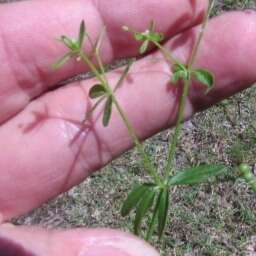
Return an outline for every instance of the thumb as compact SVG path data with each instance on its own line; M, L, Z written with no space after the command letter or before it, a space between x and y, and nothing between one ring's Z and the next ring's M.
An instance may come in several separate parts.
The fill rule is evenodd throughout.
M0 228L0 256L49 256L47 255L56 256L118 256L159 256L156 250L149 246L144 241L139 239L134 236L116 230L100 229L89 229L59 230L46 230L36 227L17 227L10 224L3 224Z

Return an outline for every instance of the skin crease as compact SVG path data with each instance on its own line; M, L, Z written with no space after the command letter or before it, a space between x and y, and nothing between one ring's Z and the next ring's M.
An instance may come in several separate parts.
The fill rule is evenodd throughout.
M131 147L131 143L126 130L115 111L109 128L103 128L97 117L100 113L96 113L90 133L86 127L80 134L81 128L79 124L83 118L86 109L90 103L87 99L88 88L94 84L95 80L91 79L68 86L46 94L31 103L16 116L1 126L0 131L0 147L5 149L0 158L1 177L0 182L0 211L3 215L2 219L5 221L12 217L26 212L83 180L90 173ZM215 19L210 22L206 36L200 49L196 65L203 67L207 67L216 74L216 87L212 93L206 96L200 91L196 91L199 85L194 84L186 109L186 118L190 117L196 110L203 109L225 97L229 96L253 83L256 79L253 63L256 59L256 47L251 42L255 42L256 32L256 15L252 12L228 14ZM169 86L169 67L159 54L143 58L134 65L128 78L118 93L119 100L132 122L141 138L146 138L161 130L166 128L174 122L177 108L177 91ZM118 231L102 230L90 230L48 231L37 228L16 227L4 224L0 227L0 243L2 237L8 238L22 245L38 255L80 255L93 256L102 255L123 256L158 255L156 251L131 236ZM169 41L167 45L173 49L176 57L187 59L190 47L188 38L193 37L194 30L186 32ZM109 74L110 81L116 81L120 75L118 71L114 71ZM9 161L14 157L15 161Z

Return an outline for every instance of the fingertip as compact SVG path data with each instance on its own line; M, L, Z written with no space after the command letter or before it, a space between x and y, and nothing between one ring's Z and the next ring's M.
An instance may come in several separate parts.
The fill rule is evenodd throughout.
M32 252L36 255L67 256L73 256L77 255L82 256L154 256L159 256L158 252L152 247L144 241L130 234L116 230L104 229L86 229L84 228L68 230L48 230L36 227L24 227L20 226L6 227L1 226L0 231L0 250L1 248L1 242L4 242L6 248L10 251L17 250L15 251ZM20 254L23 255L31 255L29 254Z
M77 237L80 242L81 246L80 245L79 255L84 256L139 256L159 256L159 253L152 247L144 241L139 238L127 233L118 230L102 229L79 229L77 230L67 231L62 234L62 239L70 240L70 237Z

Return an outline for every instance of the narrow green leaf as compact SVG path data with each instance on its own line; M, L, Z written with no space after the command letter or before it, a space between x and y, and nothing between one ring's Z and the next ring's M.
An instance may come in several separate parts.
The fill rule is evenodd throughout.
M93 107L89 109L86 113L85 117L84 122L90 119L93 113L97 108L102 101L105 100L105 97L102 97L98 99L96 103L92 106Z
M191 185L198 184L204 182L205 182L211 177L216 176L223 173L226 171L226 167L221 165L200 165L202 166L194 167L190 168L183 171L178 172L177 174L169 178L169 180L168 184L171 185Z
M161 193L159 205L158 216L158 231L159 239L161 239L162 235L166 225L167 221L167 217L169 206L169 190L167 189L161 192Z
M130 58L132 59L129 59L125 68L115 87L114 88L114 92L123 84L124 80L126 77L132 65L135 61L135 58Z
M82 46L85 38L86 32L85 24L84 20L83 20L80 25L79 36L78 42L79 46L80 50Z
M156 24L154 20L151 20L149 28L149 32L151 32L151 33L155 31Z
M172 76L171 82L175 84L177 84L178 81L184 79L182 80L186 80L187 78L187 73L185 71L181 70L174 72Z
M175 73L179 71L189 72L188 71L188 70L186 66L186 65L179 63L175 63L172 68L174 74Z
M104 110L103 120L103 124L105 127L108 126L111 116L112 110L113 100L111 96L110 95L106 102Z
M208 92L213 88L214 84L214 75L210 72L208 70L202 69L196 69L198 70L194 70L193 69L192 74L196 79L197 80L207 87L207 92Z
M55 70L59 69L61 67L70 59L71 59L72 55L73 54L69 52L69 53L66 54L56 62L52 65L52 68Z
M139 41L143 41L147 39L146 36L141 33L137 32L133 34L135 35L134 36L135 40Z
M129 194L127 198L123 204L121 211L121 215L124 217L128 215L131 211L134 207L135 208L142 198L145 193L149 190L149 186L147 186L143 184L144 185L137 185Z
M95 50L96 54L100 54L100 50L102 46L103 41L106 33L106 27L104 26L101 30L96 43Z
M151 208L154 201L155 195L156 195L156 191L152 189L150 190L148 190L147 193L145 193L137 207L136 212L136 214L134 224L134 232L137 236L139 234L140 226L143 218L146 214L149 209Z
M106 90L104 86L101 84L97 84L95 85L90 89L89 93L89 97L92 99L94 99L102 96L106 94Z
M149 225L146 237L146 241L149 241L150 240L152 236L154 231L154 227L156 223L159 207L161 197L162 193L162 189L159 193L159 194L157 198L156 203L154 207L153 214L151 218L150 225Z
M144 54L147 50L149 45L149 41L147 40L145 41L144 41L140 48L139 52L141 53L139 54Z
M148 36L151 41L157 42L161 42L164 38L163 34L154 32L153 34L153 32L148 35L150 36Z
M78 49L79 47L78 41L77 43L74 39L71 39L68 37L64 35L62 36L61 37L60 41L65 44L66 47L73 51Z

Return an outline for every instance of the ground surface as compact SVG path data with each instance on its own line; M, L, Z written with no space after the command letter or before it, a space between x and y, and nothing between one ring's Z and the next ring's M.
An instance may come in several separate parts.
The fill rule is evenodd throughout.
M164 245L162 249L163 255L256 255L256 197L240 179L236 181L225 181L219 185L203 185L199 187L177 190L173 195L170 216L170 223L167 230ZM131 220L121 218L119 213L120 205L133 183L146 179L136 162L137 157L135 151L130 151L106 167L103 172L99 172L80 185L49 203L27 215L14 221L20 224L38 224L48 227L76 227L80 226L97 227L111 227L127 230L131 228ZM255 162L256 142L256 87L247 90L196 116L185 125L184 134L177 159L178 165L221 162L233 166L242 159L253 166ZM163 162L167 147L166 139L171 131L166 131L154 137L147 141L147 150L155 156L160 166ZM227 0L225 1L218 1L214 13L219 13L231 9L256 8L255 0ZM233 178L231 172L228 178Z

